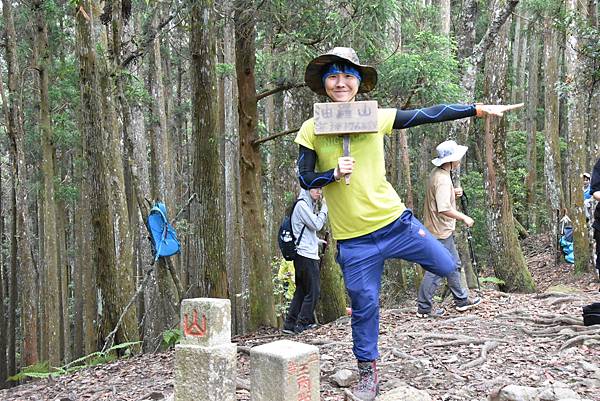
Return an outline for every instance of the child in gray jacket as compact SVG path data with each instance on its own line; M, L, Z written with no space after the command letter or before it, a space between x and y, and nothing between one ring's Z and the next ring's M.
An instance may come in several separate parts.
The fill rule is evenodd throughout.
M322 196L322 188L314 188L309 190L302 189L295 207L292 212L291 223L295 238L299 239L297 247L297 256L294 261L296 289L284 323L283 332L289 334L297 334L311 327L314 323L314 312L320 293L320 280L318 246L321 241L317 236L317 232L323 228L327 218L327 205L323 199L321 210L317 212L317 202Z

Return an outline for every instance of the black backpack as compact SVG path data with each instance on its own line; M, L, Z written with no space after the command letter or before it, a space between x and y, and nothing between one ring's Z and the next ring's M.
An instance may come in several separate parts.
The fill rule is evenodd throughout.
M600 303L593 303L583 307L583 316L584 326L588 326L600 324Z
M290 261L294 260L297 255L297 247L300 242L306 226L303 227L297 240L294 235L291 222L293 212L298 202L303 199L298 199L293 204L289 213L286 213L280 225L278 233L278 245L285 260Z

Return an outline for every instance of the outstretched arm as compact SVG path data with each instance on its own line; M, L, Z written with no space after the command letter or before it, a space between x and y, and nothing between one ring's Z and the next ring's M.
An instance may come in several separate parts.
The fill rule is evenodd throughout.
M395 120L393 126L394 129L403 129L429 123L455 120L474 116L481 117L487 115L502 116L504 112L522 107L524 103L513 105L487 105L475 104L471 105L449 104L450 105L443 104L420 109L406 110L397 109Z

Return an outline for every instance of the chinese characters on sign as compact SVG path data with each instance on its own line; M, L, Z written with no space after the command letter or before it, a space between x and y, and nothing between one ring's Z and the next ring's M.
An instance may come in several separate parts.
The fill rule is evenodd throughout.
M336 103L318 103L314 104L314 111L315 131L316 135L323 134L375 133L377 130L377 101L358 101L360 102Z
M288 367L288 372L290 376L295 376L298 389L296 401L311 401L311 396L312 390L310 376L309 366L314 363L318 363L318 359L315 355L311 355L307 361L303 363L296 365L296 363L292 361L289 362Z

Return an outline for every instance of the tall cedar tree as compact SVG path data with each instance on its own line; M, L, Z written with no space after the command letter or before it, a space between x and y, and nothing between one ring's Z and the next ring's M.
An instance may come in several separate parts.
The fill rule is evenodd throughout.
M257 137L257 125L258 121L256 92L255 71L256 10L251 0L237 0L235 4L236 64L237 81L239 93L238 104L240 147L240 184L242 199L242 242L249 265L249 329L253 330L262 325L276 326L270 264L267 253L267 246L262 197L262 179L261 156L257 145L253 144Z
M504 118L500 119L487 116L486 121L485 148L485 165L484 172L487 204L486 213L490 242L492 250L492 262L496 277L504 281L502 288L506 291L533 292L535 288L531 275L527 268L519 242L514 224L512 202L507 183L506 128L506 122ZM503 104L508 100L506 84L507 78L509 52L507 48L509 24L505 24L499 29L496 46L486 55L485 74L485 82L486 104Z
M216 35L214 5L214 0L195 1L191 7L191 39L190 46L191 56L192 100L192 130L195 144L193 170L194 191L199 195L200 205L195 209L197 216L195 220L198 228L197 238L198 266L202 275L201 279L205 286L207 296L219 298L228 298L228 279L225 264L225 244L223 220L224 211L223 176L223 169L220 157L221 134L218 122L217 81L215 61L216 57Z

